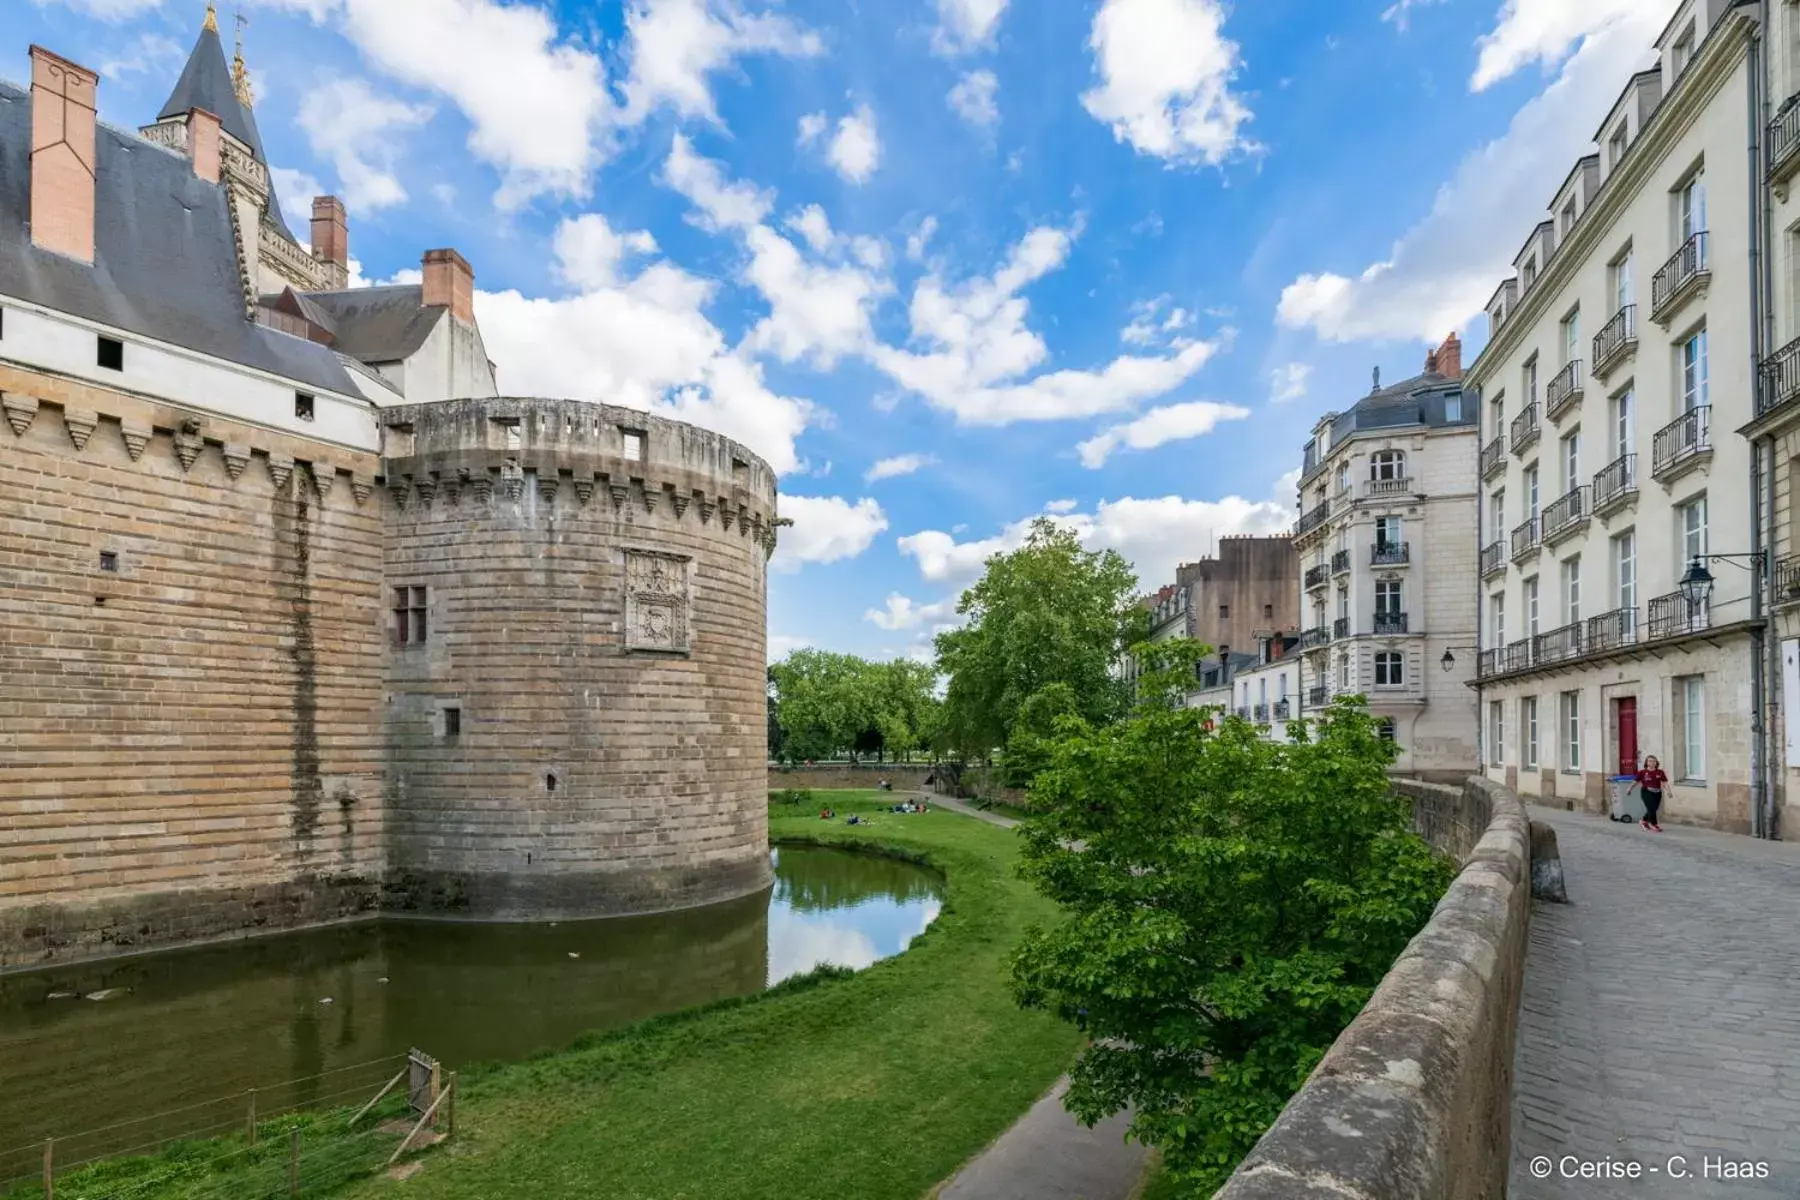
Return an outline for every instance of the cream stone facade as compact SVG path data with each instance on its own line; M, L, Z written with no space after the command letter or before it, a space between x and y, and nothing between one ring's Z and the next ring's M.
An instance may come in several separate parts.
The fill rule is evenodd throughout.
M1464 772L1476 763L1474 704L1464 684L1472 672L1476 598L1466 579L1475 557L1468 531L1474 524L1475 415L1460 382L1460 344L1453 335L1428 357L1424 374L1385 388L1379 386L1346 412L1323 417L1306 448L1300 483L1301 515L1292 540L1300 565L1304 709L1320 708L1338 694L1365 695L1374 714L1390 720L1399 750L1395 770L1423 775Z
M1762 789L1760 734L1769 705L1756 561L1764 537L1754 500L1759 465L1738 429L1752 418L1761 313L1755 212L1761 191L1759 28L1754 7L1693 0L1680 6L1659 41L1657 65L1632 77L1595 135L1597 151L1576 163L1489 305L1491 336L1465 381L1481 421L1479 686L1484 770L1528 796L1599 811L1606 807L1606 779L1655 755L1672 779L1663 810L1669 820L1750 832ZM1695 562L1711 565L1711 602L1693 605L1677 585Z

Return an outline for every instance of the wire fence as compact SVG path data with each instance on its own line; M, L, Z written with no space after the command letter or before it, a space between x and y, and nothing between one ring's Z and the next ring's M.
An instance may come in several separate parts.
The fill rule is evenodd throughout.
M0 1200L251 1200L324 1195L397 1159L404 1150L421 1145L427 1124L444 1133L454 1129L455 1075L443 1076L435 1060L417 1050L204 1100L25 1145L0 1149Z

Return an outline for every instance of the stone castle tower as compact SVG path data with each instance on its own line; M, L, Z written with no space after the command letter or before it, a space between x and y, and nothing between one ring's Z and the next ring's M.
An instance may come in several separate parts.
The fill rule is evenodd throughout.
M454 249L424 252L420 285L347 288L348 225L335 198L316 198L310 249L289 234L270 184L242 67L232 76L211 14L159 119L134 135L96 122L97 75L35 46L28 90L0 82L0 687L0 969L354 918L386 909L511 919L640 912L740 896L768 885L764 760L766 570L778 522L775 474L751 450L711 432L607 404L500 397L475 317L474 271Z

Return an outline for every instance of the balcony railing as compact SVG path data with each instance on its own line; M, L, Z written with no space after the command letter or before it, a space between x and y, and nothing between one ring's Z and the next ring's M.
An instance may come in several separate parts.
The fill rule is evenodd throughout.
M1790 170L1796 159L1796 150L1800 150L1800 94L1788 98L1780 107L1769 123L1767 133L1767 177L1772 181L1780 178Z
M1706 231L1700 231L1688 238L1652 278L1652 316L1660 321L1672 313L1683 299L1710 275Z
M1349 549L1335 551L1331 560L1331 568L1333 576L1351 571L1351 558Z
M1603 515L1617 508L1622 507L1636 495L1637 489L1635 454L1625 454L1596 473L1592 487L1592 507L1595 515Z
M1537 636L1533 638L1533 657L1536 665L1545 665L1580 656L1583 652L1583 640L1584 626L1578 621Z
M1405 542L1377 542L1371 549L1371 566L1391 566L1404 565L1409 562L1409 544Z
M1254 719L1259 723L1267 723L1269 719L1269 705L1266 703L1259 703L1254 706Z
M1307 694L1307 705L1313 709L1323 707L1329 703L1329 688L1325 685L1316 685L1309 688Z
M1498 657L1498 652L1492 648L1478 651L1476 675L1479 679L1491 676L1496 673L1496 664Z
M1410 495L1413 491L1413 480L1409 477L1383 479L1368 479L1364 485L1364 495L1369 498L1392 497Z
M1542 538L1547 543L1553 543L1571 535L1587 524L1590 515L1589 502L1590 491L1588 485L1580 485L1546 508L1542 517Z
M1528 638L1518 640L1507 645L1501 653L1501 670L1505 672L1524 670L1532 666L1532 641Z
M1323 587L1328 581L1329 575L1326 565L1321 563L1308 568L1304 574L1304 587L1309 590L1318 587Z
M1648 608L1648 636L1652 641L1707 629L1710 625L1709 605L1705 603L1690 606L1685 596L1678 591L1651 599Z
M1319 504L1301 516L1296 526L1295 537L1303 536L1321 525L1329 518L1331 511L1330 503L1326 502Z
M1485 479L1498 469L1504 466L1506 449L1504 434L1498 434L1480 451L1480 474Z
M1241 705L1235 708L1235 713L1239 718L1247 720L1251 717L1251 708L1247 705Z
M1555 419L1583 394L1584 380L1581 360L1571 360L1550 380L1545 389L1546 416L1550 419Z
M1339 617L1333 621L1332 634L1334 640L1339 640L1349 636L1349 617Z
M1291 702L1287 699L1280 699L1273 703L1273 719L1286 721L1291 718Z
M1635 607L1624 607L1587 619L1586 644L1588 652L1597 652L1635 645L1637 637L1637 612Z
M1710 405L1703 405L1688 411L1655 434L1653 441L1653 475L1659 478L1676 474L1687 468L1697 457L1711 452L1709 433L1710 417Z
M1518 455L1538 440L1540 429L1538 405L1534 402L1525 407L1511 422L1510 431L1510 441L1512 452Z
M1756 414L1758 418L1789 404L1800 396L1800 339L1796 339L1775 352L1761 364L1756 400Z
M1539 522L1537 518L1532 518L1513 529L1510 539L1511 549L1511 557L1516 561L1537 551L1540 546Z
M1373 632L1378 635L1404 634L1408 632L1408 618L1406 612L1377 612L1374 618Z
M1638 343L1635 319L1636 305L1625 305L1597 332L1592 341L1592 372L1597 377L1603 377L1610 368L1622 359Z
M1329 630L1323 626L1315 626L1303 632L1300 639L1300 645L1302 650L1310 649L1326 645L1330 640Z
M1498 539L1483 547L1480 553L1480 573L1483 578L1505 571L1504 544Z
M1773 603L1784 604L1800 602L1800 556L1792 556L1776 561Z

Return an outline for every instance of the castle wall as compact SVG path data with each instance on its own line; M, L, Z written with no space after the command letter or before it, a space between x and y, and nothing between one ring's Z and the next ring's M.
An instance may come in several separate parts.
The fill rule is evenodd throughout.
M426 639L390 637L386 652L390 878L387 903L397 909L480 917L548 917L652 911L718 900L767 887L766 770L766 559L774 541L775 476L759 458L716 434L628 410L583 403L499 398L388 409L390 452L384 464L385 571L391 599L424 588ZM641 459L627 459L626 433L642 435Z
M369 497L377 460L364 453L0 363L0 629L0 969L336 919L371 909L382 864L380 506Z

